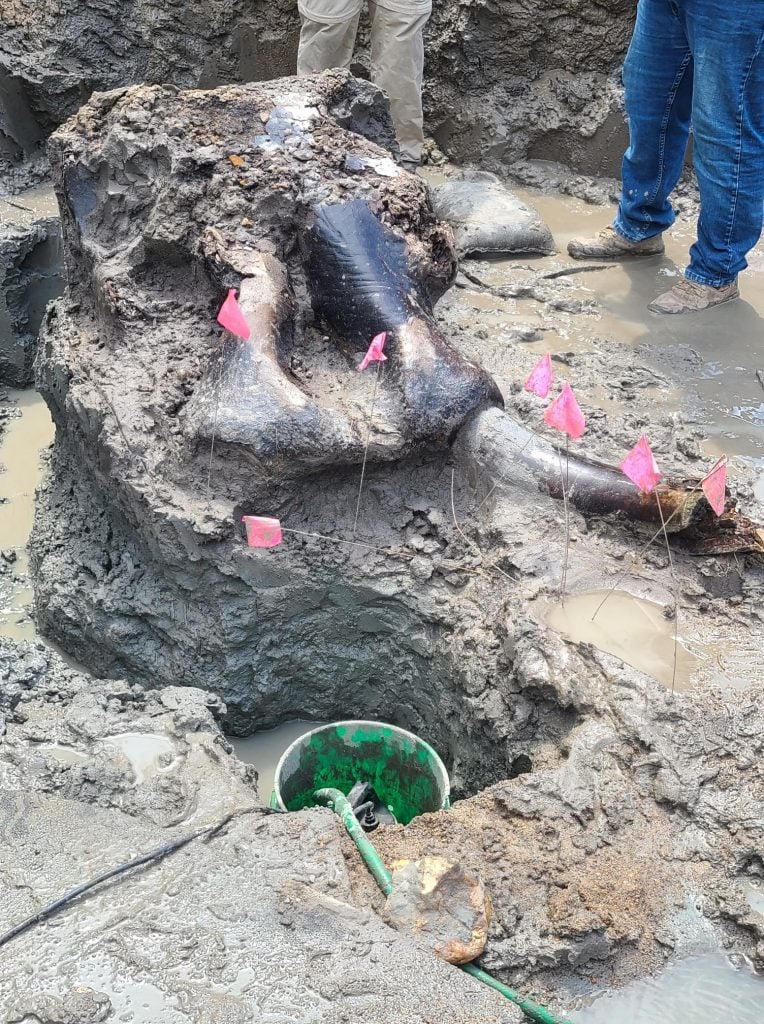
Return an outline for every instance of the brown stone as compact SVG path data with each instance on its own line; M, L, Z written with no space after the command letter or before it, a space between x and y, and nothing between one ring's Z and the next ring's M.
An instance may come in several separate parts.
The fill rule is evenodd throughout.
M486 944L490 917L490 903L482 881L465 873L462 867L438 857L427 856L419 860L399 860L393 864L393 889L385 904L385 917L392 926L433 949L439 957L453 964L466 964L481 954Z

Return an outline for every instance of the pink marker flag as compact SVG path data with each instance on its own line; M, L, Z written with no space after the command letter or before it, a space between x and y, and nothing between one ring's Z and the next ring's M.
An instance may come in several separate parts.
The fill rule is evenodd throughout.
M524 385L524 389L535 394L541 398L547 398L553 381L553 372L550 355L546 354L539 359Z
M217 322L223 327L242 340L249 340L251 332L250 328L236 297L235 289L230 289L226 298L217 316Z
M565 382L561 392L544 411L544 419L547 424L575 439L580 438L585 431L585 419L569 383Z
M660 471L646 436L642 436L620 465L622 471L642 492L649 493L654 490L661 477Z
M726 479L727 473L726 456L723 456L701 482L701 486L705 496L716 515L720 516L724 513L726 505Z
M252 516L243 516L242 520L246 526L247 542L249 547L274 547L281 543L283 539L280 521L275 518Z
M373 338L365 355L362 361L358 366L358 370L362 371L366 369L372 361L381 362L387 361L387 357L384 353L383 349L387 339L387 332L381 332Z

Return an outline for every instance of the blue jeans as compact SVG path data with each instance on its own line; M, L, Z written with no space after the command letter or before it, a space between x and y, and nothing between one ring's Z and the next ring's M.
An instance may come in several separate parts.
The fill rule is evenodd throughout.
M746 257L761 235L764 212L764 0L639 0L636 25L624 67L625 102L631 142L623 160L622 197L613 228L624 237L636 242L660 233L671 225L676 217L668 199L682 171L691 125L694 139L694 164L701 200L696 243L692 246L686 276L693 281L718 288L729 283L747 266Z

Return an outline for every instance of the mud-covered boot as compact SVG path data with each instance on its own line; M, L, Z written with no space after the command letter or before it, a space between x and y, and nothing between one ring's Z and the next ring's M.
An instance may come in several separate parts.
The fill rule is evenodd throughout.
M568 252L571 257L579 259L623 260L653 256L663 254L665 249L661 233L638 242L628 240L615 231L612 226L608 226L593 236L574 238L568 243Z
M409 173L418 173L420 166L420 161L418 160L401 157L399 161L400 166Z
M701 284L682 277L680 281L672 288L649 304L648 309L654 312L666 314L675 314L691 312L699 312L739 297L739 292L736 280L719 288Z

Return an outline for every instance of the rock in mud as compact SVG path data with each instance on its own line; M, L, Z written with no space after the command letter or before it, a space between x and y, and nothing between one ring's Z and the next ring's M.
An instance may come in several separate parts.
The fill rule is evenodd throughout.
M61 261L59 218L52 190L43 186L19 194L12 200L0 198L0 382L19 388L27 387L32 383L34 375L33 365L37 335L48 301L60 294L63 288Z
M265 1014L273 1021L308 1019L334 1024L361 1018L374 1024L440 1024L519 1024L523 1017L510 1003L390 929L368 909L353 906L337 820L328 810L275 815L255 806L255 793L245 768L230 756L211 714L220 710L215 698L192 689L157 692L119 682L100 682L71 670L49 652L0 640L0 707L8 711L8 731L0 741L0 935L71 888L127 861L240 811L223 829L141 868L111 879L4 945L0 959L0 1020L59 1024L93 1024L105 1020L143 1019L158 1024L247 1024ZM135 772L139 736L173 751Z
M454 231L457 252L461 257L469 254L546 255L555 252L555 244L549 229L535 210L512 194L495 175L485 172L474 172L451 180L433 189L433 208L437 216L448 223Z
M422 945L432 949L441 959L453 964L469 963L479 957L485 948L490 918L490 905L482 881L467 875L459 865L450 863L439 857L425 857L421 860L401 860L392 864L392 891L387 899L384 910L385 919L395 928L411 936Z

